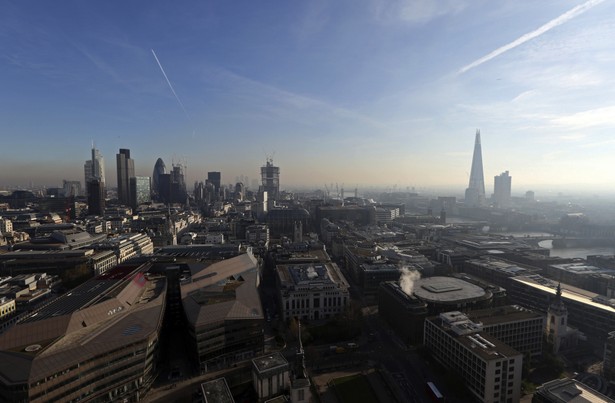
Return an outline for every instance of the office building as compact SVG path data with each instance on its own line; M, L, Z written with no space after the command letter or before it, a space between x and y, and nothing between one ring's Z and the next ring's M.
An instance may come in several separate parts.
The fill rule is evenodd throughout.
M104 158L98 149L93 146L91 150L91 160L87 160L84 166L85 182L86 184L92 180L96 179L106 184L105 175Z
M263 332L264 320L258 288L258 262L251 252L214 263L191 275L191 283L181 284L181 306L184 310L188 326L188 335L193 340L190 347L201 371L206 372L228 367L234 363L262 355L264 351L264 337ZM196 252L191 253L196 257Z
M221 173L216 171L211 171L213 172L208 172L207 179L207 181L213 185L215 196L215 200L218 200L219 198L220 189L221 185Z
M431 352L433 357L446 368L455 372L464 379L466 386L478 401L487 403L498 402L506 403L519 401L521 396L521 381L523 361L523 355L504 343L484 332L480 323L473 322L463 313L456 311L442 313L438 316L425 319L424 329L424 344Z
M162 159L158 158L155 164L152 175L152 195L155 200L159 200L159 196L161 192L160 183L160 176L166 174L166 167Z
M510 207L511 199L511 184L512 178L509 174L509 171L506 171L501 174L494 177L494 186L493 203L495 207L500 208L506 208Z
M130 178L130 191L131 201L130 205L135 212L139 205L147 203L151 201L151 181L149 177L136 176Z
M86 184L87 188L88 212L89 215L96 215L100 216L104 214L105 206L105 188L104 183L98 179L92 179Z
M279 293L278 297L283 320L296 317L302 320L312 320L327 319L342 313L349 302L349 284L335 263L320 263L316 264L300 264L280 265L276 266L276 277Z
M82 190L80 181L75 181L63 180L63 193L64 197L74 197L81 196L82 192Z
M414 296L406 294L397 281L389 281L381 283L378 294L378 314L382 318L393 328L399 338L406 344L421 344L423 340L423 323L428 314L427 304Z
M544 315L521 307L516 305L507 305L498 307L485 309L468 311L466 316L474 322L478 322L482 323L483 331L518 351L524 354L525 357L536 358L542 354L542 343L545 325L545 319Z
M120 149L118 154L116 155L117 169L117 177L118 201L122 204L128 206L131 200L130 193L130 178L135 176L134 160L130 158L130 150L126 149Z
M605 343L603 361L603 371L602 375L610 382L615 382L615 330L608 333Z
M465 193L465 205L471 207L476 207L483 206L485 201L485 190L483 168L481 142L480 131L477 129L475 137L475 142L470 175L469 185Z
M42 307L19 321L0 336L0 401L11 402L128 401L138 401L148 392L155 377L159 338L165 305L166 283L164 277L145 276L149 264L118 267L85 283Z
M273 158L267 158L266 165L261 167L262 190L267 192L269 200L275 201L279 199L279 182L280 168L273 165Z
M172 204L186 204L188 196L186 189L185 178L184 180L183 165L178 164L173 166L171 173L159 175L158 179L159 183L159 198L161 202Z

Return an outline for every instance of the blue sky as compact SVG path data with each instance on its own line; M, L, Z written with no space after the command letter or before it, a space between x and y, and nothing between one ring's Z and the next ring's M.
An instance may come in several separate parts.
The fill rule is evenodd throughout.
M208 170L222 171L224 182L232 183L239 174L255 179L268 154L281 168L282 186L306 185L323 187L323 183L370 184L427 187L452 186L462 192L467 185L475 129L481 129L486 184L489 192L494 176L508 169L513 178L513 194L533 188L610 191L615 180L613 165L615 113L615 5L610 1L429 0L243 1L153 1L57 2L17 0L0 3L0 130L3 136L0 157L0 186L24 184L60 184L62 179L83 179L83 166L93 140L105 157L108 182L115 185L115 155L119 148L131 148L138 174L150 175L156 159L187 163L189 180L204 179Z

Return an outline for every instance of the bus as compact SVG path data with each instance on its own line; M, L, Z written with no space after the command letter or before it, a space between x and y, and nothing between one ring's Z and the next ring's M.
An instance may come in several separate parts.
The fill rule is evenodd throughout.
M426 385L426 389L428 394L432 399L433 401L438 402L445 402L445 399L441 392L439 391L433 382L427 382Z

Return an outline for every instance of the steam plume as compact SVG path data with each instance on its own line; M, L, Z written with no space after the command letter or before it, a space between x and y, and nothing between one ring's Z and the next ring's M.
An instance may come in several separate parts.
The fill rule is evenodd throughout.
M410 296L414 293L413 292L415 282L421 278L421 276L419 272L415 270L411 270L406 267L402 267L401 271L401 275L399 281L400 286L405 293Z

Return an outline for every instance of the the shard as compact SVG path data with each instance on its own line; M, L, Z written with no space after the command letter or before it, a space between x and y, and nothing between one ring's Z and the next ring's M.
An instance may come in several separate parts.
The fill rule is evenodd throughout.
M476 131L474 150L470 175L469 185L465 193L465 205L472 207L477 207L485 204L485 190L483 168L480 130Z

